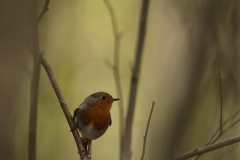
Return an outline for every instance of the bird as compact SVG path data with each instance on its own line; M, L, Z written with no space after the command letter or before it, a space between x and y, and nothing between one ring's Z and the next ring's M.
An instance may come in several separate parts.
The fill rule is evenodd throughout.
M75 126L73 129L78 129L81 135L82 140L84 147L84 149L90 153L91 143L91 141L96 139L100 137L105 133L109 126L111 126L112 122L110 111L113 102L121 99L117 98L113 98L109 93L100 91L92 94L85 98L83 102L74 110L73 119Z

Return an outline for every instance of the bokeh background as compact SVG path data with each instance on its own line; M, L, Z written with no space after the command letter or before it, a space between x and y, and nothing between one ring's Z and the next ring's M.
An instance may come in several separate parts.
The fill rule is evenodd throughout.
M145 159L168 159L198 147L202 147L219 125L220 111L219 76L218 59L221 73L223 109L223 121L238 109L239 99L239 10L240 2L236 0L186 0L180 1L152 0L150 3L140 77L133 127L132 144L132 160L140 159L142 151L143 139L152 101L156 102L148 134ZM71 112L82 102L85 97L94 92L105 91L116 97L116 91L113 73L107 62L113 63L114 36L109 13L103 1L95 0L50 0L49 9L39 24L39 35L40 51L48 61L51 66ZM0 156L4 159L27 159L30 89L32 66L32 56L24 46L24 40L29 30L29 13L30 2L22 0L18 2L2 1L1 14L1 52L0 66L1 76L1 94L0 121L1 125L0 138ZM69 127L44 69L41 68L38 103L37 132L37 159L56 159L60 160L71 159L78 159L77 149ZM141 5L141 1L136 0L130 1L112 0L111 3L115 12L117 24L122 36L120 44L120 73L123 92L124 115L126 116L132 67L134 63ZM102 137L93 142L93 159L106 160L119 159L119 104L115 101L111 111L113 124ZM230 147L226 147L200 157L200 159L217 159ZM239 159L238 147L223 156L222 159ZM219 139L225 139L239 134L238 124ZM39 14L44 4L45 0L39 0Z

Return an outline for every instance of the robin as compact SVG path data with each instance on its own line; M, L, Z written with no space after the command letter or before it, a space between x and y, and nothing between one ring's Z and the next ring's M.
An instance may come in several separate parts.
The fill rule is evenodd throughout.
M81 134L83 141L84 148L89 152L91 143L91 140L95 140L101 136L105 133L107 129L112 123L110 112L111 107L113 102L119 100L118 98L114 98L109 94L105 92L97 92L90 95L86 98L85 99L82 104L80 104L78 108L74 110L73 120L75 123L75 130L77 127Z

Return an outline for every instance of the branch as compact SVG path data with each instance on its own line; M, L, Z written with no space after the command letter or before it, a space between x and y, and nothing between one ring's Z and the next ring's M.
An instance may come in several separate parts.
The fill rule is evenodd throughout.
M30 112L29 127L29 131L28 150L28 159L31 160L35 160L36 158L36 143L37 117L37 103L39 84L40 70L41 60L41 56L42 56L39 51L38 32L38 22L40 21L44 14L50 0L46 0L44 7L37 21L37 0L32 7L32 37L31 35L32 42L31 49L33 56L33 72L31 84L30 99Z
M227 131L236 125L240 120L240 118L237 119L237 120L232 123L227 126L229 127L225 127L227 128L223 130L221 134L220 132L220 128L221 126L218 127L214 133L208 140L205 144L204 146L207 146L214 143ZM238 114L239 116L240 110L239 108L236 112L235 112L227 119L222 123L222 127L223 127L228 123L226 122L230 122L234 120L234 117L235 119ZM201 155L197 155L197 156L193 158L193 160L197 160ZM218 135L215 139L215 137L218 134ZM219 134L217 133L219 132Z
M214 144L200 148L195 149L175 158L173 159L176 160L184 160L194 156L206 153L223 147L237 143L240 141L240 136L235 136L237 137L233 137L226 140L224 140Z
M220 157L216 159L218 160L221 159L224 155L228 154L237 148L239 143L238 142L235 146L231 147L230 147L223 153L219 156Z
M155 103L153 100L152 105L152 106L149 117L146 130L144 138L143 147L142 155L141 160L143 160L144 159L145 151L146 144L148 131L151 118Z
M116 38L119 32L118 31L117 23L114 12L113 13L113 8L109 1L108 0L104 0L104 2L109 12L111 19L112 26L114 37Z
M218 72L219 81L219 85L220 91L219 89L220 93L220 135L222 132L222 110L223 108L222 105L223 107L222 103L223 105L222 100L222 91L221 78L221 74L219 62L219 59L217 58Z
M112 65L115 81L117 93L117 96L122 100L120 101L119 102L119 120L120 142L120 154L121 152L122 154L123 140L123 132L124 126L123 128L124 117L123 112L124 114L123 105L123 100L121 83L120 79L119 66L119 55L120 45L120 41L121 35L120 37L120 32L118 32L117 24L115 16L113 11L113 7L111 5L108 0L104 0L104 2L109 12L111 19L113 31L114 39L114 65ZM122 156L121 154L119 155ZM122 159L121 157L119 158Z
M37 126L36 128L37 120L37 110L38 104L37 106L38 96L39 85L40 67L40 56L39 56L36 54L33 59L34 59L33 74L31 83L30 100L30 111L29 130L29 139L28 152L29 160L35 160L36 158L36 134Z
M60 103L62 109L66 118L71 129L75 127L75 125L72 118L71 113L69 111L68 107L66 103L59 87L56 80L52 70L50 66L44 57L42 57L41 64L42 64L44 68L47 73L52 85L58 99ZM74 137L78 150L79 153L81 157L81 159L86 160L90 160L91 158L87 156L87 152L85 150L79 135L78 131L75 129L71 131Z
M123 147L122 158L125 160L129 160L131 156L131 151L130 146L131 146L132 126L134 114L135 106L137 91L138 83L140 68L142 54L142 50L144 45L144 41L146 29L147 16L149 3L149 0L143 0L142 2L142 6L140 20L140 26L138 36L138 41L136 53L135 58L135 63L133 73L132 71L131 84L129 98L128 110L127 113L125 129L123 140Z
M234 124L229 125L222 133L222 134L219 134L214 140L214 138L220 130L220 125L219 127L210 138L206 143L205 145L208 146L206 145L212 144L217 141L218 138L224 133L229 129L233 127L239 120L239 119L236 121L232 123ZM239 116L240 110L239 108L237 111L232 114L232 116L231 116L226 120L223 122L222 127L224 127L228 121L232 121L238 114Z
M39 52L38 31L37 12L37 1L35 1L31 7L31 28L32 26L31 33L31 39L32 41L31 46L33 57L33 73L31 82L30 97L30 108L29 123L28 152L28 159L31 160L36 160L36 137L37 131L36 133L37 127L37 118L38 98L39 84L40 70L40 66L41 56Z
M67 105L61 92L60 88L57 83L56 79L50 66L44 57L42 57L41 62L49 78L54 90L59 101L62 109L66 118L71 129L75 127L75 125L72 118L71 113L70 113ZM80 158L83 160L91 160L90 156L89 158L86 151L85 150L83 145L79 134L77 130L72 130L72 133L76 143L78 150L79 155L80 153ZM46 0L43 8L39 16L38 17L38 24L42 18L47 11L49 10L48 7L50 0Z
M35 57L39 56L38 61L39 59L39 69L40 67L40 63L42 64L46 72L47 73L51 83L56 94L66 118L71 129L75 127L71 114L66 103L59 87L56 80L52 70L50 66L44 57L40 54L39 55L38 40L36 44L37 44L38 54L36 54L36 56L33 54ZM32 113L31 108L30 111L30 119L29 148L29 160L35 160L36 158L36 116L37 116L36 112ZM72 133L76 143L78 150L79 155L80 153L80 158L83 160L91 160L90 156L89 158L86 151L85 150L77 130L72 130ZM50 0L46 0L45 3L44 7L41 12L41 13L38 17L38 24L44 15L49 9L48 10L48 5ZM33 92L31 89L31 103L32 101L32 95L35 95L35 98L37 94L34 94L36 89L34 91L34 86L33 88ZM34 48L35 50L36 46L31 47L33 48L26 47L28 48L30 52L34 53L36 52L32 52ZM31 127L32 123L33 125L35 122L35 128ZM31 120L31 117L34 117L35 119ZM31 133L33 133L33 136L31 136ZM36 29L37 27L37 22L36 24ZM36 100L33 101L36 103ZM33 76L34 78L34 74L33 72Z
M46 0L43 8L39 16L38 17L38 23L39 23L44 15L49 9L48 7L50 0Z
M218 72L219 84L220 100L220 122L219 120L220 124L219 127L215 132L206 143L205 146L207 146L207 145L215 143L223 134L226 130L227 132L228 127L225 131L223 131L223 127L226 123L229 120L226 120L223 124L222 121L222 116L223 118L222 113L223 108L222 105L223 107L222 102L222 92L221 77L220 67L219 63L219 59L217 57ZM193 160L197 160L198 159L200 155L196 156ZM219 131L219 135L213 140L213 139L217 134Z

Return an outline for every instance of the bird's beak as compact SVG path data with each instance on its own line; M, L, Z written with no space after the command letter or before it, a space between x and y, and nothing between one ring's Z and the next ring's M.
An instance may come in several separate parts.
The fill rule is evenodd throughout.
M118 98L112 98L111 102L112 101L116 101L121 99Z

